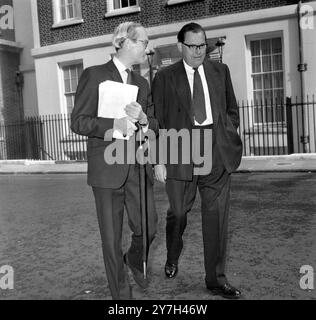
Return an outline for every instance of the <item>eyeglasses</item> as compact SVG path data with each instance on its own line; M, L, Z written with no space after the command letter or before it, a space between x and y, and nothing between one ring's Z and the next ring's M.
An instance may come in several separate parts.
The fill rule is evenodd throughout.
M136 42L141 42L142 43L144 48L146 49L148 45L149 41L147 40L141 40L137 39L139 40L132 40Z
M207 45L206 43L201 44L199 45L187 44L183 42L182 43L182 44L189 48L191 51L202 50L206 49Z

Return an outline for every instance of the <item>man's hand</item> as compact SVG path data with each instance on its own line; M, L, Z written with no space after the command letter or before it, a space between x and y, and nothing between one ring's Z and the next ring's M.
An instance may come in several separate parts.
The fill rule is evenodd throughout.
M144 126L148 124L148 120L146 114L144 113L140 104L136 102L132 102L125 107L125 111L128 117L129 116L131 118L135 120L135 122L139 122L139 124Z
M137 128L134 123L136 122L134 119L127 116L127 117L122 118L118 119L114 119L114 125L113 129L116 130L120 131L124 136L132 136L137 129Z
M167 182L166 181L167 176L166 167L166 166L162 164L163 165L156 165L154 168L155 174L155 178L159 181L163 183Z

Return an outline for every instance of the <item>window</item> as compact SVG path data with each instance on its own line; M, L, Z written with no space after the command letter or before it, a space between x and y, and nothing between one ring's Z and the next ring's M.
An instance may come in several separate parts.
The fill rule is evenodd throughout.
M54 14L54 23L53 27L58 27L72 24L81 23L83 22L82 18L81 7L81 1L79 0L53 0Z
M136 6L137 4L137 0L113 0L113 5L114 9L126 8L127 7Z
M139 2L139 0L107 0L107 10L106 17L114 16L116 15L120 15L138 12L140 11Z
M200 0L167 0L167 4L168 6L173 5L184 3L189 2L198 1Z
M62 72L64 84L64 95L65 99L64 99L67 112L69 114L71 113L74 106L74 103L75 95L79 79L82 73L83 69L83 64L81 63L77 63L79 64L75 64L64 66L62 68Z
M282 105L284 97L284 83L283 78L284 74L283 69L283 54L281 37L277 37L273 38L250 41L251 63L251 73L253 89L253 98L255 107L254 114L256 123L263 123L283 121L284 118L282 113L280 104Z

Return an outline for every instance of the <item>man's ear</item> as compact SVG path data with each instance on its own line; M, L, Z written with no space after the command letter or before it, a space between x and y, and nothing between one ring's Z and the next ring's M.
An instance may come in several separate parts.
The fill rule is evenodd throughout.
M182 53L182 45L179 41L177 44L177 45L179 52Z

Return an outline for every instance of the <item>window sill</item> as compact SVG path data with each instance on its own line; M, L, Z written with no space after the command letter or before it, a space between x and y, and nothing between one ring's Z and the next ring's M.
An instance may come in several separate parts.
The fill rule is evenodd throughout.
M56 23L54 23L52 27L53 29L67 26L72 25L80 24L84 23L84 20L82 19L74 19L70 20L66 20Z
M198 0L168 0L166 4L166 6L170 6L174 5L188 2L193 2Z
M107 13L105 15L106 18L115 16L124 15L140 12L141 10L142 9L138 6L134 6L136 7L131 7L127 8L117 9L110 11Z

